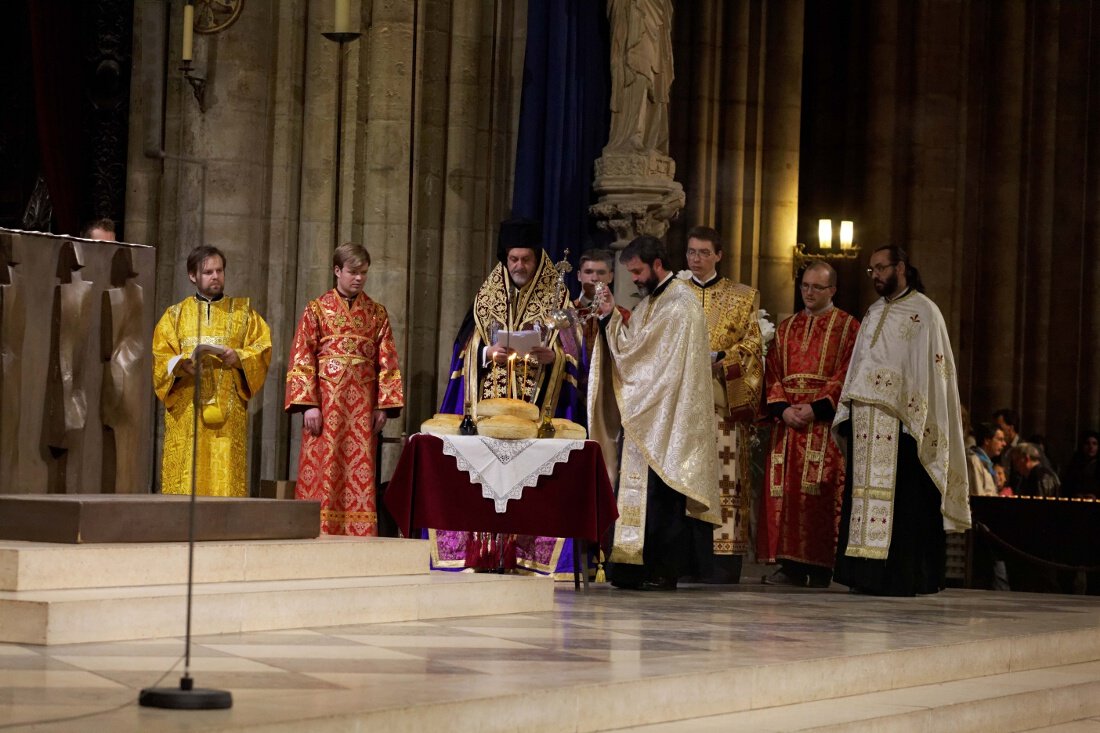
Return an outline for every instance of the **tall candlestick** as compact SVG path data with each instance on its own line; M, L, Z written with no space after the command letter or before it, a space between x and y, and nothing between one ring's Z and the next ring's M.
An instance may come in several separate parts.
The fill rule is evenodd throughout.
M191 61L193 58L193 39L194 17L194 7L190 2L184 5L183 18L183 29L182 52L181 57L183 61Z
M334 28L335 32L340 33L348 32L350 29L350 0L334 0Z

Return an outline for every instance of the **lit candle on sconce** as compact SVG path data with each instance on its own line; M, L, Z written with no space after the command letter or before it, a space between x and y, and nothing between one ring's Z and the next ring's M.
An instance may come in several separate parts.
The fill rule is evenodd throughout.
M345 33L350 31L350 0L334 0L334 31L337 33Z
M194 9L193 3L189 2L184 5L183 12L183 29L182 50L181 59L185 62L190 62L193 58Z
M840 246L842 250L851 249L854 241L854 225L852 221L842 220L840 224L839 238L840 242Z
M818 231L819 245L821 250L829 250L832 246L832 219L820 219L818 223Z

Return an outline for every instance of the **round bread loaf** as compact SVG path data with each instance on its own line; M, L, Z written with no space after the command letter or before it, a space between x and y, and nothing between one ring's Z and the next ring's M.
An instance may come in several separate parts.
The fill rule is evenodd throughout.
M581 425L573 421L563 418L553 418L551 422L555 430L554 437L559 439L582 440L587 439L587 433L585 428Z
M421 426L421 432L436 435L460 435L459 429L463 418L464 417L460 415L437 413L434 417L423 422Z
M539 420L539 409L536 405L522 400L511 398L491 398L478 401L476 409L478 417L483 418L506 415L520 418L534 422Z
M498 415L482 419L478 423L478 429L479 435L507 440L532 439L537 437L538 425L533 421L509 415Z

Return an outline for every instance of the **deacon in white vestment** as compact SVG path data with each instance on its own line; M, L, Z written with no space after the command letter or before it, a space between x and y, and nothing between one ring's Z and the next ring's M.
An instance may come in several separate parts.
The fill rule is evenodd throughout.
M873 252L868 273L882 298L871 305L860 328L833 425L834 434L847 440L847 473L834 579L858 592L879 595L907 596L937 592L944 587L946 532L961 532L970 527L967 462L954 360L945 323L937 306L924 295L918 271L909 262L905 250L890 246Z
M616 482L619 513L608 574L613 585L626 588L674 589L681 575L704 575L709 569L713 526L721 523L718 488L708 332L702 308L689 287L666 268L667 256L660 241L647 235L633 240L619 256L643 296L626 323L609 296L600 306L601 333L594 346L587 394L590 436L601 443L605 457L616 455L618 431L622 431L622 457Z

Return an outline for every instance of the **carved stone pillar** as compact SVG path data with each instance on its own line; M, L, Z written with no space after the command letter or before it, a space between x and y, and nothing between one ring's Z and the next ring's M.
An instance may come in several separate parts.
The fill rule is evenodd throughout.
M607 9L611 34L611 127L608 144L595 165L594 191L599 195L598 203L590 208L590 213L599 219L598 225L614 235L613 249L620 250L632 239L643 234L663 238L671 221L685 205L683 187L674 180L675 163L668 153L668 104L673 76L672 40L672 6L670 0L646 0L639 2L608 0ZM615 285L615 300L629 300L627 293L632 291L629 277L617 263Z
M670 222L685 205L685 197L682 186L674 180L675 164L671 158L654 151L647 153L609 153L605 152L595 164L596 174L594 189L600 197L598 203L590 207L590 213L600 219L598 225L614 235L613 249L618 252L637 236L646 235L663 238L667 232ZM616 259L615 297L617 301L629 300L633 286L629 276Z

